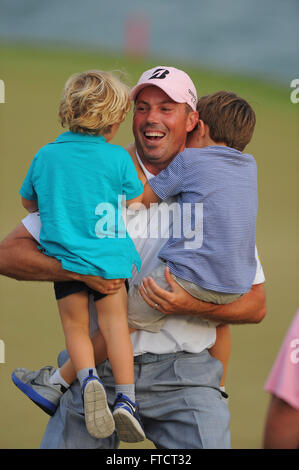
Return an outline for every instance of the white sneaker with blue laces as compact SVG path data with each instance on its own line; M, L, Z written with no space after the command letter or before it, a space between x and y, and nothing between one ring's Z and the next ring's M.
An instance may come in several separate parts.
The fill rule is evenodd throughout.
M118 434L119 439L124 442L134 443L135 442L140 442L146 439L139 414L139 409L137 404L133 402L125 395L118 393L113 406L113 416Z
M90 375L83 380L82 392L84 403L84 409L86 426L89 433L92 437L99 438L104 438L109 436L115 431L115 425L113 417L108 405L104 386L99 378L92 375L92 371L90 371Z

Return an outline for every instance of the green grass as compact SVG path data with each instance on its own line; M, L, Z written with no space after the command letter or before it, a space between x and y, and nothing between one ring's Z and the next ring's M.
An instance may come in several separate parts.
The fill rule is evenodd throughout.
M298 240L297 200L298 116L299 106L290 103L290 89L278 87L269 83L192 67L176 63L191 75L200 95L223 89L235 91L253 104L257 114L257 125L254 137L248 149L255 157L258 164L259 184L259 210L257 234L257 243L266 278L268 315L260 325L232 326L233 347L227 382L227 387L230 397L232 448L260 448L268 399L263 386L287 328L298 306L297 284ZM43 49L3 45L0 49L0 79L4 80L6 88L6 104L0 104L1 135L0 139L1 211L0 239L4 238L20 221L25 214L20 203L18 191L35 152L61 131L57 119L57 107L64 83L71 73L94 68L125 71L129 85L133 85L144 70L158 64L152 61L145 62L123 57L115 57L93 52ZM55 363L57 353L65 346L51 284L43 283L19 282L2 277L0 281L1 304L0 335L6 345L6 364L0 364L1 389L0 393L1 413L0 448L38 448L48 417L23 396L10 382L11 371L18 366L33 368ZM121 127L114 142L125 146L133 141L130 116ZM152 443L147 442L140 447L151 447Z

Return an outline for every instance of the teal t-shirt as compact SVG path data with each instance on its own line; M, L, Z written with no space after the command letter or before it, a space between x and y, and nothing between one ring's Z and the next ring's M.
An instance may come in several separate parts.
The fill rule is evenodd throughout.
M135 167L129 154L122 147L105 142L105 137L69 132L60 135L57 140L42 147L35 156L20 191L21 196L30 200L37 200L42 224L40 235L41 250L47 255L54 257L60 261L64 269L82 274L98 275L108 279L131 277L133 265L139 270L141 266L141 260L126 230L122 215L122 201L125 195L127 200L135 198L143 192L143 186L137 175Z

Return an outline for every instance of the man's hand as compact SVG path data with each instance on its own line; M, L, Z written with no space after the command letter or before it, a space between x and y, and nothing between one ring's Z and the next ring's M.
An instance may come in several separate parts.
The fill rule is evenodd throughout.
M153 308L157 309L164 314L187 314L189 315L198 313L197 305L198 301L184 290L173 278L171 275L168 267L166 267L164 272L165 278L169 285L171 291L168 291L160 287L156 283L151 277L143 278L143 286L139 286L139 291L144 300ZM206 305L204 305L205 309L211 304ZM205 304L203 301L199 303Z
M117 292L121 287L125 281L125 279L106 279L99 276L84 275L80 275L80 279L79 280L83 282L89 286L91 288L104 294L113 294Z
M143 286L139 286L139 291L144 300L152 307L167 315L171 315L182 314L194 316L212 321L235 324L248 323L258 323L264 318L266 311L265 294L263 284L253 285L249 293L245 294L234 302L224 305L218 305L198 300L185 291L172 277L167 266L165 270L165 278L170 287L170 291L163 289L156 284L154 280L150 277L143 279Z

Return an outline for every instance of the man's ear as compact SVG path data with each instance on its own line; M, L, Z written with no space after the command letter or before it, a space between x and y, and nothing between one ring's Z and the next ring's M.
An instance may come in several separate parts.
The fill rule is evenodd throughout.
M189 113L187 117L186 127L186 131L188 132L191 132L195 127L197 125L199 116L197 111L193 111Z

